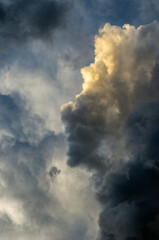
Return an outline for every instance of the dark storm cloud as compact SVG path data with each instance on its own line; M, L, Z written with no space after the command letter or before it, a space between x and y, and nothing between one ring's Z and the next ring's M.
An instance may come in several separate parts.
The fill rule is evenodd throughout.
M62 119L65 125L66 132L68 139L69 148L68 153L68 163L71 167L80 166L95 172L92 178L96 191L98 200L103 208L99 219L100 231L98 240L145 240L152 239L157 240L159 236L158 228L159 224L159 196L158 192L159 178L158 166L159 156L159 111L158 94L159 88L158 81L159 77L158 70L159 55L158 40L158 32L159 24L157 21L147 25L143 26L136 29L128 25L122 28L106 24L95 39L95 62L86 67L81 70L84 80L82 92L76 96L76 101L68 103L62 106Z
M27 0L29 1L21 0L14 1L10 1L9 3L0 2L0 28L1 44L5 45L8 42L17 42L21 43L33 38L40 39L47 39L51 37L52 31L56 29L61 27L64 23L65 15L69 8L67 2L64 3L50 0Z
M132 112L126 121L125 130L127 134L127 148L131 153L130 161L122 165L118 166L105 175L102 187L98 193L98 199L104 206L104 210L101 214L100 219L101 234L100 239L104 240L109 239L117 239L121 240L134 239L142 239L146 240L151 239L157 240L159 237L158 225L159 227L159 194L158 190L159 182L159 124L158 126L159 118L159 102L148 102L139 107Z
M72 113L72 109L68 107L62 111L62 119L66 126L66 131L69 135L68 139L69 143L69 149L68 154L69 158L68 163L71 167L82 165L87 166L88 168L104 170L106 166L105 161L102 156L100 157L97 149L100 144L103 137L108 129L105 129L105 122L101 116L102 114L102 108L98 108L97 112L94 112L93 109L95 106L93 105L94 99L93 97L91 102L89 98L85 97L84 102L80 102L77 109L76 109ZM91 110L92 114L89 114ZM95 114L94 116L93 118L93 114ZM103 114L104 116L104 111Z
M95 44L95 62L81 70L84 79L83 90L76 98L76 103L70 102L62 107L62 119L66 127L66 132L68 135L69 148L68 155L68 164L73 167L81 164L91 169L99 169L103 170L111 165L111 157L105 157L105 150L110 156L115 148L119 147L118 151L120 152L120 141L121 135L120 131L125 119L135 104L141 101L149 100L153 99L157 100L158 94L157 81L158 51L159 51L157 42L158 36L158 22L153 23L137 29L129 27L124 30L119 27L107 25L101 30L100 34L96 37ZM125 48L128 50L129 54L122 50ZM116 36L117 34L120 39L118 43Z

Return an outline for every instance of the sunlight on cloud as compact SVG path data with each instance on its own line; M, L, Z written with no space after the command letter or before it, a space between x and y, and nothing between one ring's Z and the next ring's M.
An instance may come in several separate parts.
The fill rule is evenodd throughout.
M5 198L1 198L0 203L0 214L7 214L10 219L11 217L11 221L12 220L14 224L20 225L24 225L26 221L25 216L23 211L23 207L20 201L19 202L16 200Z
M159 50L158 40L159 36L159 23L155 21L149 24L136 28L127 24L122 27L113 26L106 24L95 38L95 61L88 66L84 67L81 71L83 79L83 88L80 94L76 95L76 102L68 102L61 107L62 119L64 123L68 141L68 165L73 168L78 166L86 169L93 174L91 179L94 183L97 198L102 208L99 220L100 231L98 240L122 239L138 239L139 235L142 234L142 239L150 239L146 236L156 236L152 239L158 239L158 231L151 228L151 224L158 227L158 210L153 216L154 204L158 207L158 198L156 203L151 203L153 197L156 193L156 188L158 185L158 152L157 148L158 144L158 104L159 86L158 82ZM140 193L144 200L142 200L148 209L146 224L142 219L145 210L140 205ZM152 194L149 201L149 193L145 192L143 186L147 177L149 180L148 189ZM141 186L135 191L134 184L138 185L138 179L140 179ZM156 181L151 177L156 175ZM152 191L150 186L153 182L153 186ZM153 219L153 224L151 221L151 216ZM146 232L151 235L145 235ZM157 147L152 148L152 145Z

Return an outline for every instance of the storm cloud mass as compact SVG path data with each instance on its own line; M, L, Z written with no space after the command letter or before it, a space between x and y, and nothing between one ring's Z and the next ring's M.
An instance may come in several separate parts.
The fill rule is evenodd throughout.
M29 1L21 0L16 0L16 1L0 2L0 34L1 40L3 44L11 43L15 42L16 43L23 43L26 41L33 39L47 39L51 38L53 30L60 28L64 23L65 16L67 11L68 11L69 7L67 2L64 3L56 1L44 0L36 1L38 0L27 0Z
M159 144L159 133L158 122L159 118L158 113L159 102L150 102L143 104L132 112L126 121L125 129L128 133L127 146L130 156L129 161L113 169L105 175L102 186L97 195L100 202L103 204L104 208L100 216L101 235L99 239L159 239L158 224L159 208L158 201L159 195L158 191L159 177L158 169L159 159L158 160L159 154L158 150Z
M62 106L62 119L66 126L66 132L68 135L69 148L68 153L68 164L72 167L79 166L84 167L96 173L92 177L96 190L96 195L103 208L99 220L100 230L99 239L101 240L158 239L159 235L158 230L158 219L159 215L158 204L159 197L158 192L159 177L158 168L158 139L159 135L158 122L159 118L158 111L159 104L158 103L158 62L159 50L158 45L159 23L154 22L148 25L142 26L136 28L129 25L124 25L123 28L107 24L101 29L95 39L95 61L89 67L84 67L81 71L84 80L82 92L76 96L76 102L70 102Z

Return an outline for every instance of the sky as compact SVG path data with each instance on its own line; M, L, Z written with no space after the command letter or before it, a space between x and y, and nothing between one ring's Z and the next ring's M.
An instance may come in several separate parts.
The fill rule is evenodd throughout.
M0 0L0 236L1 240L129 240L159 240L159 233L159 120L159 4L158 0L4 0Z

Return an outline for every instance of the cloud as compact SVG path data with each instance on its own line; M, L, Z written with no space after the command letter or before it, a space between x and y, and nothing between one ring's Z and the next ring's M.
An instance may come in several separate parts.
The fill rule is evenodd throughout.
M86 240L90 240L97 231L96 222L92 222L87 214L92 214L93 220L96 216L96 212L97 206L90 188L89 189L88 175L80 171L72 174L65 163L65 142L63 134L56 134L46 128L43 119L38 115L32 112L27 103L26 99L16 93L12 93L8 94L0 94L0 189L1 198L0 201L0 220L1 240L14 239L25 240L30 239L51 240L54 235L57 240L81 239Z
M58 175L58 173L59 175L61 171L58 169L56 169L58 168L53 166L49 171L48 173L50 177L52 180L52 181L56 181L55 180Z
M107 21L119 25L129 22L138 25L158 18L158 1L106 1L100 0L98 1L74 1L74 6L64 1L1 1L0 12L1 46L5 49L0 56L1 69L0 102L1 113L0 120L1 145L0 156L1 198L0 216L1 236L2 240L14 239L23 240L31 239L50 240L54 237L58 240L82 239L86 240L95 239L98 231L97 218L100 208L94 198L88 179L90 175L79 168L75 170L65 166L65 154L66 148L60 120L59 106L73 97L80 89L81 80L78 72L78 68L88 63L93 55L90 53L93 41L93 36L97 28ZM100 231L99 238L107 239L113 236L120 238L124 237L137 236L139 228L136 227L135 220L142 215L142 211L135 202L131 203L123 201L123 189L134 189L127 181L128 168L135 183L135 173L137 166L136 155L132 158L133 152L143 149L143 142L140 144L135 137L136 132L130 122L129 112L135 115L133 123L139 114L133 111L135 105L143 101L158 100L158 23L154 23L137 29L128 25L124 29L107 25L96 38L96 59L94 64L81 70L85 80L82 93L77 98L77 102L69 104L63 108L63 117L69 137L69 166L78 166L94 171L91 180L95 186L97 199L102 206L102 212L99 219ZM54 174L55 169L61 173L56 175L56 180L52 182L48 173ZM106 203L107 199L110 203L117 202L113 210ZM145 166L143 162L140 168L139 173L144 172ZM147 107L142 106L139 110L144 114L142 109L149 111ZM54 45L48 43L53 34ZM144 173L138 178L143 183ZM143 227L142 221L138 221L138 226ZM115 186L118 182L121 186L120 190ZM152 228L157 228L157 219ZM113 226L107 219L112 219ZM63 31L56 31L62 27ZM105 193L109 184L109 191ZM126 151L124 144L128 145ZM132 162L127 164L128 159ZM139 144L139 149L135 142ZM151 205L146 206L151 209ZM126 120L128 116L128 124Z
M25 109L25 104L19 100L18 96L0 95L0 107L1 111L0 124L0 143L1 141L0 154L1 190L2 196L1 211L7 213L14 223L22 225L25 224L26 219L29 217L31 221L43 222L52 222L53 218L49 214L45 212L44 208L45 204L50 202L49 198L45 191L48 182L44 181L44 186L40 186L40 177L45 176L47 164L51 161L54 147L57 147L59 137L52 132L42 131L42 121L38 116L29 114L31 113ZM30 200L32 204L28 204ZM12 207L8 206L12 203ZM39 209L43 206L43 209ZM19 212L18 209L22 209Z
M158 95L158 90L156 87L156 77L154 81L155 70L158 63L158 47L157 43L158 33L158 22L153 23L136 29L132 26L126 25L122 28L106 24L104 28L100 30L99 34L95 39L95 62L81 70L84 80L82 92L76 97L76 103L70 102L67 104L62 106L62 118L66 126L66 131L69 135L68 139L70 144L69 153L68 153L70 165L75 165L82 164L82 162L92 165L96 160L98 165L106 164L105 159L101 158L92 160L92 154L100 155L98 151L105 136L118 138L120 135L120 131L125 120L131 110L138 102L153 99L157 99Z
M42 0L38 1L34 0L33 1L29 0L28 1L20 0L15 0L17 1L0 2L0 32L1 38L0 40L3 47L9 44L17 43L22 44L28 40L37 39L47 39L51 38L53 30L60 28L64 25L65 19L66 14L69 8L67 2L50 1L48 0L46 1Z
M112 239L120 240L137 239L157 239L158 213L157 206L158 197L157 193L158 171L157 163L158 155L157 139L158 129L157 125L158 117L158 72L159 52L158 43L159 23L156 21L150 24L136 28L126 24L122 28L108 24L99 30L99 34L95 38L95 60L90 66L84 67L81 71L84 80L82 92L76 96L76 102L69 102L61 107L62 113L62 119L65 125L68 142L68 164L72 167L78 166L83 167L95 173L92 178L97 193L97 197L103 208L99 221L100 229L99 240ZM134 110L137 105L141 105L138 110ZM157 200L151 203L151 199L157 198ZM153 214L155 207L157 211Z
M158 228L159 207L158 202L159 197L158 190L158 186L159 176L158 172L159 160L159 154L158 150L159 144L159 128L158 126L159 114L158 110L159 104L158 102L146 102L131 112L126 121L125 131L127 132L127 148L131 154L129 161L119 168L115 168L106 175L102 186L98 194L98 199L104 204L104 210L100 217L101 234L100 239L109 239L110 234L115 239L158 239L159 235Z

